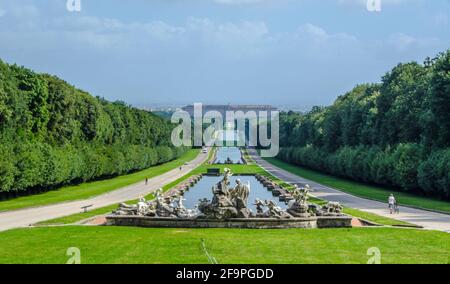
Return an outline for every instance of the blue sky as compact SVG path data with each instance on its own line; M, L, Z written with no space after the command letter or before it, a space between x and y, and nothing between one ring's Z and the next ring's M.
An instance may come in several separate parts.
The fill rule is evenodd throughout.
M432 56L450 47L450 0L382 0L382 11L377 13L366 10L366 0L130 0L81 0L82 12L69 12L66 8L66 0L0 0L0 58L7 62L26 66L40 72L47 72L56 75L96 96L102 96L110 100L122 100L132 104L142 106L154 103L248 103L298 105L327 105L359 83L379 81L381 76L399 62L414 61L422 62L426 56Z

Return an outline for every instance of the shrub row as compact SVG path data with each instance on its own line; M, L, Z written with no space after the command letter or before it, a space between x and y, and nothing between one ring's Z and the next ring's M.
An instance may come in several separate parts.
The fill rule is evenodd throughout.
M109 146L101 145L84 145L79 148L70 145L55 147L46 144L33 142L35 143L25 143L15 149L7 145L0 145L0 192L7 192L22 193L28 190L35 191L41 191L73 183L78 183L103 178L116 176L143 169L175 159L185 152L185 148L173 148L162 146L153 148L136 145L113 145Z
M449 200L450 194L450 149L437 151L430 155L426 155L419 144L409 143L399 144L393 148L388 147L384 149L374 146L343 147L331 153L320 148L311 146L282 148L278 157L284 161L342 177L349 178L354 180L388 186L395 187L407 192L420 192L427 195L438 196Z

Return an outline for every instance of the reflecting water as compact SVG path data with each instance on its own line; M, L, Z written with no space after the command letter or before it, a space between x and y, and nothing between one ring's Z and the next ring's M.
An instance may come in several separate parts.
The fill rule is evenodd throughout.
M241 141L245 141L245 136L244 132L242 132L235 130L220 130L222 131L218 131L217 136L218 141L222 142L222 145L227 145L223 143L233 142L237 143Z
M226 162L229 157L235 165L236 164L240 162L242 157L240 149L236 147L222 147L218 149L216 157L216 163L224 163Z
M258 198L262 200L272 200L276 202L278 206L285 209L287 205L283 202L280 202L278 197L274 197L271 192L266 189L254 176L234 176L230 178L231 183L229 188L234 188L236 184L236 180L240 179L244 185L248 183L246 182L250 182L250 193L248 201L248 207L255 213L257 208L253 205L255 200ZM206 198L209 200L212 200L212 187L224 178L222 177L218 177L204 176L201 180L188 191L186 192L184 196L187 199L184 203L186 208L194 208L198 203L199 199Z

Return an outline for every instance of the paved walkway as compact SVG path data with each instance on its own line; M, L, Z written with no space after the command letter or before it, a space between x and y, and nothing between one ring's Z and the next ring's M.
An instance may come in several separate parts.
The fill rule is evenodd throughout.
M82 212L82 206L94 205L88 209L91 210L96 209L126 201L137 199L140 197L145 196L158 189L184 176L199 166L208 159L208 153L201 153L192 161L187 165L183 166L182 171L178 168L165 173L159 176L149 179L147 187L145 181L85 200L67 202L40 207L9 211L0 214L0 231L8 230L13 228L26 227L32 224L43 221L62 217Z
M400 207L400 214L392 216L387 208L387 201L384 203L357 197L317 183L303 178L277 167L264 160L258 156L255 150L249 150L256 163L275 176L291 184L309 184L313 190L312 194L321 199L329 201L339 202L345 206L372 213L382 216L396 219L402 221L408 222L428 229L442 231L450 233L450 215L405 207Z

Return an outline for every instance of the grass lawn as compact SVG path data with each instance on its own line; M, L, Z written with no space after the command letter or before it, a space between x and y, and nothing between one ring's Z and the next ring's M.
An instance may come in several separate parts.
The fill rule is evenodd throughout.
M247 162L247 164L254 164L254 162L247 149L243 149L242 152L244 158Z
M417 228L418 226L410 223L390 218L382 216L372 213L366 212L352 208L344 207L344 213L352 216L381 225L388 226L409 227L415 227Z
M205 165L205 164L201 166L194 170L195 173L206 173L208 168L218 168L220 169L222 173L225 168L229 168L232 172L234 174L255 174L260 173L260 174L265 172L263 169L256 165L242 165L238 164L226 165Z
M49 220L47 220L36 224L34 225L43 226L64 225L73 224L77 223L90 218L102 215L106 215L112 213L112 211L116 210L119 206L118 204L108 206L89 211L85 213L79 213L67 216Z
M441 211L450 213L450 202L443 201L392 190L391 189L378 186L370 185L350 180L329 175L294 165L272 158L265 160L276 166L299 176L348 193L361 197L386 202L389 194L394 193L401 206L402 205L411 206L421 208Z
M40 206L70 201L86 199L139 182L146 178L151 178L162 174L178 167L182 165L186 162L192 161L198 155L200 150L196 149L191 149L182 156L179 159L138 172L106 180L85 183L75 186L70 186L64 187L58 190L46 192L41 194L21 197L14 199L0 202L0 212L3 211L18 209L35 206Z
M201 248L201 240L204 239L207 250L220 264L239 264L340 263L368 263L367 249L374 247L381 249L381 263L449 263L450 249L450 235L446 233L408 229L377 228L310 230L302 229L280 230L200 229L151 229L147 228L70 226L66 227L19 229L0 233L0 263L46 263L65 264L69 258L66 254L67 248L74 247L80 248L82 264L102 263L205 264L208 260Z

